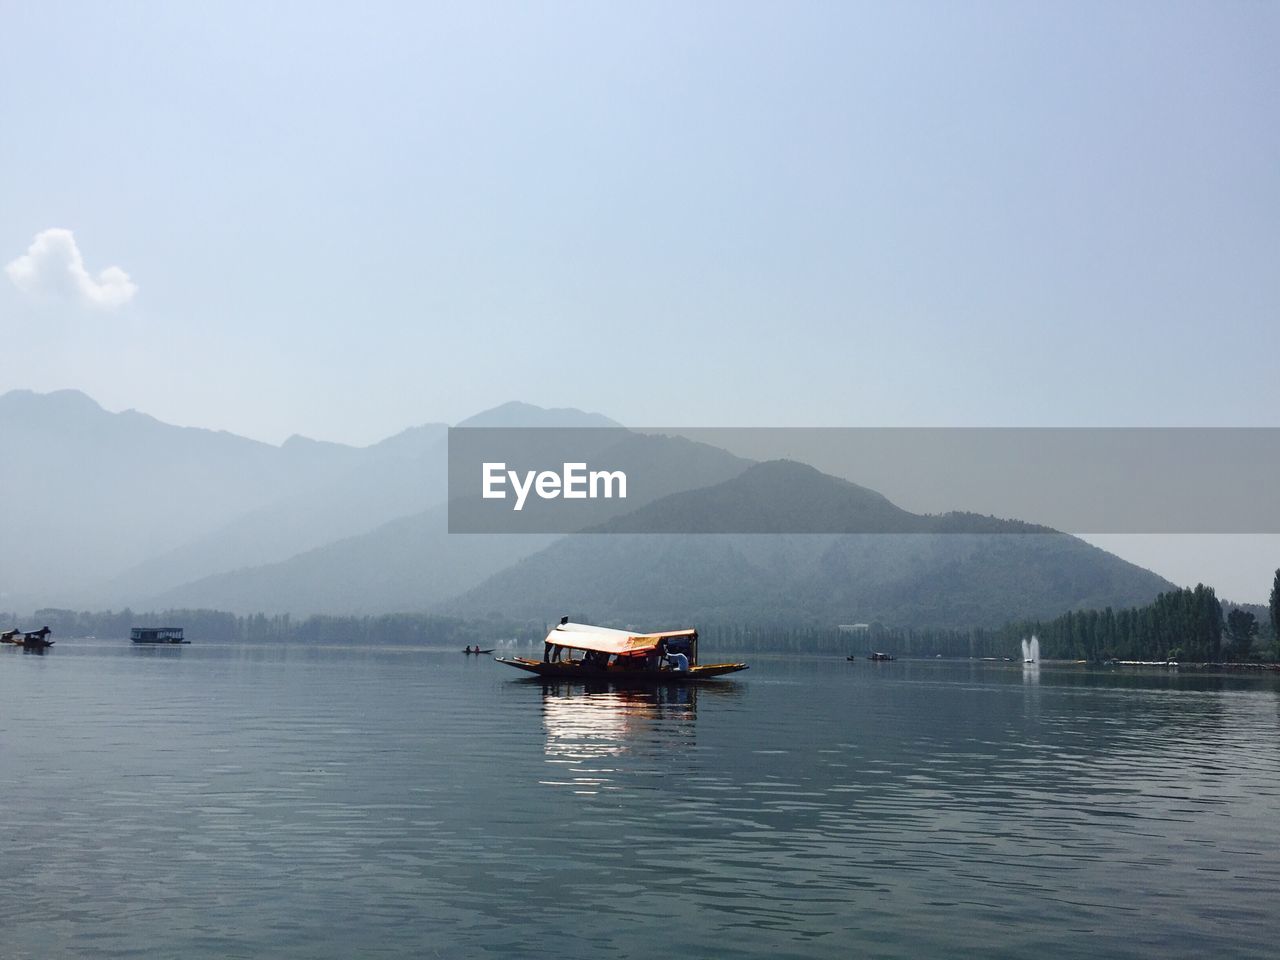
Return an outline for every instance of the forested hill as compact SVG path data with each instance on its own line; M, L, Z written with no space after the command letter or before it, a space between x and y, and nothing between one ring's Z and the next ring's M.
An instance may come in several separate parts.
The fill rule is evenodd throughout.
M818 530L835 528L885 530L922 529L920 533L663 534L619 531L671 530L695 518L690 505L703 502L701 491L669 496L603 527L610 533L570 536L517 563L441 608L458 616L497 614L523 619L569 615L592 622L653 627L689 623L784 623L815 626L876 621L907 627L997 627L1013 619L1052 618L1068 610L1142 605L1174 586L1160 577L1070 536L1011 521L962 514L930 519L905 512L877 493L796 463L781 461L756 465L717 487L728 494L704 505L713 513L694 529ZM788 514L779 518L769 514L772 505ZM743 526L729 525L736 509Z
M755 464L723 482L669 495L594 528L595 533L896 533L1057 533L1048 527L971 513L955 512L939 515L914 514L894 504L881 493L823 472L807 464L790 460L772 460Z

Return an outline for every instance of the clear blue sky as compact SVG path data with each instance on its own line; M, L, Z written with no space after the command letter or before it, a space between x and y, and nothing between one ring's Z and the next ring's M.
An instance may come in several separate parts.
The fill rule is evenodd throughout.
M629 424L1277 425L1280 392L1280 6L1269 3L1003 3L105 4L0 0L0 266L22 256L44 229L71 229L89 274L118 265L137 292L115 308L58 290L41 298L0 275L0 389L79 387L111 409L137 407L171 422L217 427L276 442L293 433L366 443L418 422L457 419L509 399L598 410Z

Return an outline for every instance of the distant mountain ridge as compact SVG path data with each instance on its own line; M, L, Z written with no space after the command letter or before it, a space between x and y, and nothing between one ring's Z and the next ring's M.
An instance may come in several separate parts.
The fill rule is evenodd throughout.
M833 623L881 621L898 626L997 626L1013 618L1054 616L1072 608L1141 605L1172 586L1162 578L1070 536L1031 524L963 513L931 517L910 514L875 492L789 460L757 464L715 487L674 494L597 527L596 532L569 536L518 562L441 607L446 612L467 616L482 611L529 619L566 612L598 622L649 625L708 621Z
M329 542L276 562L241 567L206 576L142 598L138 603L147 609L204 608L241 613L288 613L357 614L427 611L435 604L470 587L526 555L544 548L557 538L553 535L448 535L447 507L439 505L413 515L394 519L365 532Z
M898 507L880 493L792 460L775 460L756 463L738 475L717 484L667 496L592 528L593 533L865 533L1057 533L1047 527L1018 521L956 512L939 515L918 515Z
M223 431L174 426L135 411L109 412L80 391L37 392L16 389L0 396L0 446L18 467L0 471L0 552L0 607L135 605L189 581L253 566L276 563L347 537L362 535L399 517L420 513L445 501L445 424L414 426L369 447L355 447L293 435L279 447ZM508 416L522 425L609 426L615 423L604 416L565 408L549 411L513 402L475 416L469 422L502 424Z
M543 408L518 401L510 401L460 421L454 426L468 428L488 427L521 428L599 427L604 428L621 428L621 424L601 414L585 412L576 408Z
M248 567L276 563L343 538L356 536L402 516L417 513L443 501L445 494L445 425L432 424L406 431L367 448L344 469L332 471L267 504L241 514L215 530L128 569L104 585L105 593L144 599L187 582Z
M306 487L314 476L344 468L357 451L336 445L276 447L224 432L172 426L138 412L109 413L77 390L44 395L15 390L0 397L0 445L19 467L0 472L0 542L23 547L0 552L0 590L9 597L32 596L52 601L84 597L91 585L124 568L214 529L237 516Z
M991 625L1018 616L1052 616L1074 607L1140 605L1171 586L1161 578L1068 536L1013 520L959 513L927 518L904 511L877 492L788 460L754 463L685 439L628 432L606 447L611 464L658 467L644 501L621 501L596 533L559 538L542 535L448 535L445 508L446 426L422 424L363 449L294 436L278 447L219 431L172 426L138 412L110 413L82 393L16 391L0 396L0 443L11 463L0 484L0 607L213 607L240 612L381 612L431 609L482 617L496 613L536 620L568 611L607 621L639 623L794 618L818 622L882 621L902 625ZM462 421L467 426L613 427L618 424L601 414L510 403Z
M427 610L559 539L549 534L449 534L447 508L439 506L392 520L365 533L320 546L276 563L235 569L184 584L147 599L147 605L159 607L209 607L240 612L366 612ZM624 432L619 438L610 431L610 442L600 454L615 469L633 470L642 463L656 479L651 495L665 496L696 484L715 484L740 473L751 464L717 448L684 439ZM551 411L548 419L563 421L565 411Z

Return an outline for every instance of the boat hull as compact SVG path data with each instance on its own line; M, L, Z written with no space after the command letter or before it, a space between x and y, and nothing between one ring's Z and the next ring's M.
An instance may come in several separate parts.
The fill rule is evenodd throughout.
M644 685L693 682L699 682L748 669L748 664L736 663L697 665L686 671L634 669L629 670L589 667L573 662L550 662L519 657L509 658L495 658L496 662L548 679L594 681L606 681L612 684Z

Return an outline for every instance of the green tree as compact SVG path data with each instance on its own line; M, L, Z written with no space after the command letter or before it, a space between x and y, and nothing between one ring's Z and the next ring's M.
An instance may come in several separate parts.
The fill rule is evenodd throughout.
M1280 569L1277 568L1270 597L1270 617L1273 635L1278 651L1280 651Z
M1258 623L1254 614L1238 608L1231 611L1227 618L1227 626L1230 637L1233 656L1237 659L1245 659L1250 649L1253 638L1258 632Z

